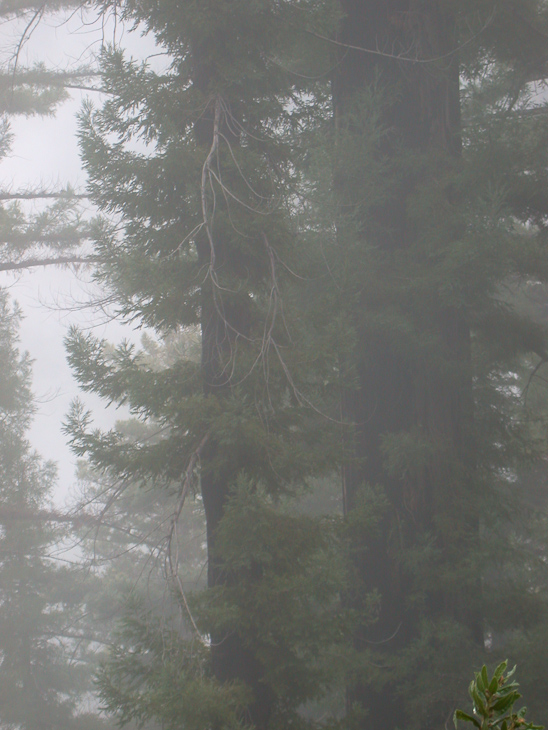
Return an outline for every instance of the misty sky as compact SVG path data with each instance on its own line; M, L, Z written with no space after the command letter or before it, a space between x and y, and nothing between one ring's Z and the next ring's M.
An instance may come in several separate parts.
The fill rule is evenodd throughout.
M44 457L58 462L59 472L58 500L64 499L73 483L74 458L66 445L61 425L71 400L78 392L65 358L63 339L70 324L76 323L93 331L98 336L117 342L125 337L137 341L140 334L115 321L108 322L104 314L77 306L89 299L93 287L81 274L49 268L18 274L0 273L0 285L6 287L22 308L25 317L21 331L21 347L29 352L34 361L34 391L37 401L37 412L30 436L32 443ZM69 102L60 107L55 118L14 118L11 123L14 139L11 155L0 163L1 188L14 190L42 188L58 189L70 184L79 191L85 189L85 176L79 163L75 117L86 94L76 91ZM76 14L68 24L50 19L36 29L18 61L22 67L39 60L54 68L79 66L88 61L100 48L105 32L99 25L86 26ZM106 412L98 399L87 395L81 398L94 410L97 425L110 426L119 414L113 408ZM116 38L126 45L131 44L131 54L142 56L154 49L150 40L123 34L118 24ZM8 61L13 43L5 40L2 50L2 62ZM94 101L100 104L100 95L94 94ZM17 29L12 27L13 38L17 38Z

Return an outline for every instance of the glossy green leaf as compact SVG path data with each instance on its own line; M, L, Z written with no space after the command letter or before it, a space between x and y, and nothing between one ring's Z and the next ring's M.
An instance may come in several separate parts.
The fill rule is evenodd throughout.
M462 720L467 722L471 722L478 728L482 727L480 723L476 718L471 715L460 710L456 710L453 716L453 721L456 728L458 725L458 720Z
M489 684L489 679L486 665L483 665L479 676L481 677L482 683L483 684L482 691L484 691L488 688Z
M475 708L481 715L486 716L487 714L486 707L484 702L474 682L471 690L472 698L474 702Z
M501 698L494 703L493 708L495 711L502 714L511 708L515 702L521 695L515 696L513 694L506 697Z
M491 680L488 687L488 691L490 695L494 695L499 687L499 679L495 674Z
M499 664L495 670L494 675L497 679L501 679L500 678L504 673L506 669L508 664L508 663L507 659Z

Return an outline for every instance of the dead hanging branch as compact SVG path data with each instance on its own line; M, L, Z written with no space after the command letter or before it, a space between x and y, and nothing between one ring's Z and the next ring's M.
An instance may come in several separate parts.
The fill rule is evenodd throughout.
M202 643L207 644L206 640L200 632L190 609L178 571L179 561L179 543L177 531L179 519L187 496L192 487L195 471L200 461L201 455L209 440L209 433L207 433L192 453L185 472L181 490L176 507L171 518L169 532L167 538L166 563L166 573L176 587L193 628L197 636Z
M247 179L237 160L229 140L222 130L225 124L229 130L234 125L245 131L234 118L221 96L214 99L214 117L210 148L202 166L201 181L201 198L202 220L192 233L197 232L204 228L209 246L209 262L206 277L211 279L213 304L227 334L225 342L229 348L228 356L221 375L225 377L225 384L234 386L244 381L258 365L262 363L266 384L269 382L269 373L270 351L274 352L292 391L298 403L311 409L335 423L340 421L321 412L300 390L294 380L274 335L278 319L281 319L289 340L291 339L283 311L283 300L278 282L276 267L276 255L269 242L266 233L262 231L262 241L268 257L271 283L268 302L268 308L259 345L259 352L248 371L239 381L233 382L235 367L235 353L233 339L242 338L251 343L256 341L235 327L225 316L223 304L222 292L227 291L219 282L216 269L216 254L213 227L216 209L216 184L224 197L229 208L229 199L258 215L269 216L278 207L276 202L265 207L266 198L256 191ZM224 141L235 166L239 174L254 197L258 199L258 204L254 207L245 202L224 184L219 164L219 149ZM219 345L219 356L222 360L223 354ZM173 536L170 534L169 546ZM183 503L186 494L181 497Z
M201 184L201 203L203 220L203 224L208 240L210 251L210 260L208 273L216 285L216 275L215 270L216 256L212 228L212 224L215 212L215 192L211 182L212 162L217 154L219 146L219 132L221 116L221 104L219 98L215 102L215 109L212 141L210 149L202 167ZM208 182L209 179L209 187L213 195L213 206L210 214L207 198Z
M450 51L441 55L424 58L413 52L416 46L414 42L405 50L398 53L384 50L379 47L371 48L355 45L343 42L335 38L331 38L309 29L303 31L307 34L337 47L343 48L348 51L354 51L362 53L413 64L434 64L452 57L458 54L469 45L481 37L493 22L496 15L496 9L492 12L477 32L473 34L465 41Z
M46 4L45 2L39 6L32 15L31 18L20 37L19 41L12 56L13 68L12 75L15 82L16 73L18 68L19 58L22 50L25 44L31 37L38 26L46 10Z
M529 375L528 380L525 386L522 391L521 396L524 402L524 405L527 406L527 399L530 387L535 377L538 377L538 373L541 368L548 362L548 353L543 351L536 351L535 354L537 354L540 359L536 366L534 368Z
M210 148L202 166L201 183L201 196L202 222L193 230L193 234L203 228L209 245L209 262L206 277L212 282L212 298L213 304L227 335L224 343L230 348L221 376L225 378L225 384L232 383L235 366L235 341L241 338L251 343L252 339L229 321L224 311L222 292L227 290L220 282L217 274L216 247L213 230L217 201L217 189L221 193L229 210L232 202L248 210L257 215L268 216L278 207L279 201L270 197L265 197L255 189L240 166L229 138L222 130L227 130L235 137L239 137L239 131L246 131L233 116L222 97L215 97L214 102L214 116ZM265 362L280 303L279 291L276 279L272 253L265 234L262 235L268 253L273 275L273 288L270 295L269 310L261 350L250 372L261 359ZM221 145L225 146L240 177L258 204L252 205L245 201L225 184L219 162L219 153ZM219 357L222 361L224 354L219 346ZM234 231L240 233L233 223Z

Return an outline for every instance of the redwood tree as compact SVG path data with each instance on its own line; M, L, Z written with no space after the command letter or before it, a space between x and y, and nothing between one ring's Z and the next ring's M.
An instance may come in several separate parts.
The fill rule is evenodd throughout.
M348 696L367 711L362 726L373 729L438 725L445 720L451 700L434 673L445 675L483 650L485 620L481 587L479 518L501 473L497 448L512 466L508 443L516 438L502 425L503 409L486 424L486 392L502 388L496 377L520 350L544 353L540 328L517 317L499 287L518 284L526 272L542 278L546 263L537 245L544 227L544 212L529 198L526 208L518 202L527 175L544 184L544 162L523 154L523 167L486 167L487 156L508 151L512 127L531 102L529 81L538 74L546 55L546 20L544 3L460 3L435 0L341 0L343 18L337 36L329 41L339 51L333 82L334 115L339 151L334 160L334 184L339 203L338 236L360 262L349 288L355 335L354 386L344 394L345 416L352 425L352 447L343 476L348 509L354 510L364 486L380 485L389 502L381 531L355 561L365 589L381 593L377 620L356 633L356 647L377 651L387 671L380 678L367 668ZM537 146L546 133L542 124L533 129L525 123L521 128ZM511 229L520 221L531 226L518 243ZM514 343L504 354L492 346L498 336ZM480 122L476 99L484 93L484 107ZM359 606L359 588L348 600Z

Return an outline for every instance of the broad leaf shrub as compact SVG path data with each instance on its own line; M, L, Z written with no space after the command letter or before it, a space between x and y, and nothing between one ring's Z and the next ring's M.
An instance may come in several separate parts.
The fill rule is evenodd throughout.
M469 684L469 693L473 703L473 715L457 709L454 714L454 724L457 729L459 720L470 722L481 730L539 730L543 730L543 726L535 725L524 718L528 709L524 706L518 711L514 712L514 705L522 696L518 690L519 684L512 680L516 667L505 674L508 662L504 660L496 669L491 679L489 678L486 666L482 667L481 671L475 674L475 679Z

